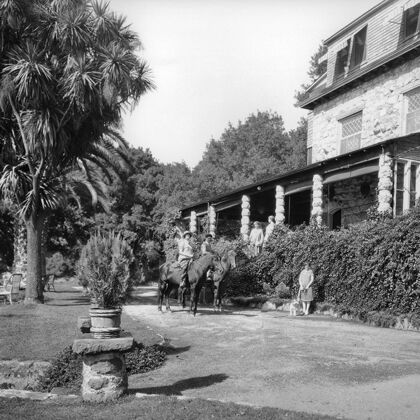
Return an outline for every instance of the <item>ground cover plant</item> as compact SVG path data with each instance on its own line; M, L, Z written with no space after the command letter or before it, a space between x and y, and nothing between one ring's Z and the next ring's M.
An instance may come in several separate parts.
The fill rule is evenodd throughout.
M372 318L372 313L383 313L378 323L387 323L385 318L407 314L416 324L420 310L420 208L416 207L411 212L395 219L383 218L363 222L338 231L330 231L326 227L302 226L292 231L283 226L277 226L264 252L258 257L233 271L227 287L228 295L235 296L261 293L268 284L273 290L282 282L289 288L293 296L297 295L298 285L298 276L305 261L309 261L315 273L314 294L317 302L330 302L340 313L348 313L363 319Z
M56 387L62 387L70 389L75 392L79 392L82 381L82 356L73 352L70 345L58 353L52 362L51 366L45 373L38 385L38 391L49 392ZM146 346L135 341L132 349L125 354L126 360L126 367L128 375L143 373L159 368L165 362L166 356L166 351L161 346L157 345Z

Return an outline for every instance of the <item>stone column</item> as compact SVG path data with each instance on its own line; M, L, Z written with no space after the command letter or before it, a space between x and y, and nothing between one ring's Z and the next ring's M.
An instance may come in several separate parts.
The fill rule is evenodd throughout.
M120 337L122 338L100 339L78 339L73 342L73 351L78 354L82 354L83 364L82 397L84 401L103 402L115 400L127 392L128 384L124 352L130 350L133 345L133 337Z
M285 219L285 200L284 187L280 185L276 185L276 195L275 197L276 201L275 216L276 224L279 224L284 223Z
M243 240L246 241L249 239L250 227L250 197L246 195L242 195L241 214L241 235Z
M321 226L322 222L322 218L323 210L322 206L323 204L323 179L321 175L315 174L313 177L313 182L312 191L313 195L312 206L312 210L311 215L318 226Z
M197 215L195 211L191 211L190 216L190 222L189 229L192 234L196 234L197 232Z
M209 205L208 210L209 228L209 232L214 238L216 234L216 211L214 206L210 205Z
M391 205L393 197L392 191L393 189L393 180L392 159L388 153L382 153L379 158L378 183L378 213L392 213L392 207Z

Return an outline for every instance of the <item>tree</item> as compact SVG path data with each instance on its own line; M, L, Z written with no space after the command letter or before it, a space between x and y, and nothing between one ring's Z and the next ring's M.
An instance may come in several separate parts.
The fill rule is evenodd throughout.
M266 111L250 115L244 122L240 121L236 127L230 124L219 140L213 139L208 143L202 159L192 172L196 183L200 198L205 199L211 196L258 181L270 176L293 169L300 165L302 150L295 145L296 136L292 139L285 129L282 117L276 113Z
M295 94L296 104L303 100L307 89L321 76L326 73L327 69L327 60L319 61L321 57L325 55L327 51L327 46L322 43L319 46L317 51L311 56L309 64L309 69L307 73L309 77L309 82L305 83L301 85L299 90Z
M4 195L13 198L19 207L19 214L26 223L28 248L28 277L25 302L39 302L43 300L41 278L41 239L44 219L48 211L58 207L62 196L62 187L68 180L67 173L78 168L88 181L93 165L106 170L105 162L113 157L108 152L112 147L122 158L121 138L116 130L124 107L136 104L142 95L153 87L147 65L135 55L141 44L123 18L111 12L107 6L95 1L83 0L0 0L0 121L0 135L3 166L0 181L0 187Z

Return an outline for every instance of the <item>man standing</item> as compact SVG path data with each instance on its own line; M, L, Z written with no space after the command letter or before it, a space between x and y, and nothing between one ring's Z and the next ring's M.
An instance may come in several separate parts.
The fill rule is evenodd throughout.
M249 242L250 240L250 245L252 256L256 256L260 254L262 249L262 247L264 240L264 233L260 223L258 222L254 222L254 226L250 233Z

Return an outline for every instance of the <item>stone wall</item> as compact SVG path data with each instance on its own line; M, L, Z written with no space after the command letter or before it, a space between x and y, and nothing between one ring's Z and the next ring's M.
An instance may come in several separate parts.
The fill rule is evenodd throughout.
M324 207L323 222L328 226L330 222L330 217L328 217L341 208L342 214L342 226L347 226L353 223L356 223L366 219L366 213L368 209L376 203L376 192L378 184L378 178L376 174L369 174L332 183L328 186L324 186Z
M361 147L365 147L391 138L400 136L405 134L404 111L404 93L410 90L420 86L420 56L371 80L363 83L359 86L315 108L313 114L313 131L312 152L313 162L324 160L338 155L341 137L341 119L356 112L363 111L363 126L361 136Z

